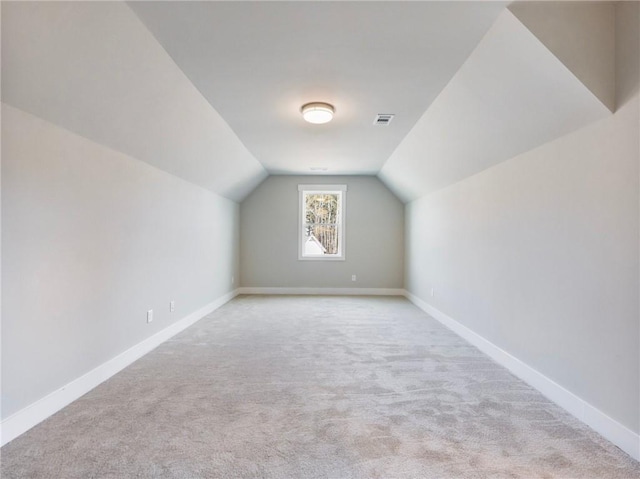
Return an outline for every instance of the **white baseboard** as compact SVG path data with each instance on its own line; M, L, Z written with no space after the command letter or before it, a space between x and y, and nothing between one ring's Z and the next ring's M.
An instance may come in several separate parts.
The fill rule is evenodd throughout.
M447 315L408 291L404 294L410 301L435 319L473 345L537 390L581 421L587 425L635 459L640 461L640 436L579 397L544 375Z
M398 288L327 288L305 287L241 287L238 294L275 295L356 295L395 296L404 296L405 293L404 289Z
M236 289L173 324L41 399L0 422L0 446L9 442L49 417L120 371L164 342L193 324L239 294L341 295L403 295L421 309L483 352L610 441L635 459L640 461L640 436L560 385L413 294L402 289L370 288L249 288Z
M182 331L235 297L238 293L237 289L219 298L139 343L99 366L3 420L0 424L0 446L4 445L30 429L82 396L161 344Z

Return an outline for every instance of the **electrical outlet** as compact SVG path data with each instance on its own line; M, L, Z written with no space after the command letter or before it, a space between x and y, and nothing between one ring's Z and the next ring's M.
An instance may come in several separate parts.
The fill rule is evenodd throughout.
M153 310L148 310L147 313L147 323L151 323L153 320Z
M358 277L354 274L353 276L352 274L351 280L355 282L357 278Z
M169 310L170 312L174 312L175 310L175 302L176 301L172 300L169 305Z

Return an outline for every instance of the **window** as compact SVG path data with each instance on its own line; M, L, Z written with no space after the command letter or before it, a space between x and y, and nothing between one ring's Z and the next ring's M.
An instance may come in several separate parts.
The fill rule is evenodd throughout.
M347 185L299 185L299 260L345 260L344 234L345 230L344 223Z

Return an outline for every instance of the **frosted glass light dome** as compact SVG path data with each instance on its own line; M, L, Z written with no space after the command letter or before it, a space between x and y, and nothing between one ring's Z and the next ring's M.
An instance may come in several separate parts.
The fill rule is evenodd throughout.
M326 123L332 120L334 113L334 107L328 103L318 102L312 102L314 103L309 103L302 106L301 110L303 117L307 122L315 124L321 124Z

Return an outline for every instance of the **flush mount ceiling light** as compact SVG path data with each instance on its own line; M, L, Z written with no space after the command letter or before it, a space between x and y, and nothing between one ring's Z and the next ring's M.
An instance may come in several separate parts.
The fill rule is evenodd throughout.
M334 112L334 107L328 103L320 102L311 102L313 103L308 103L302 106L301 111L303 117L307 122L315 124L321 124L326 123L332 120Z

